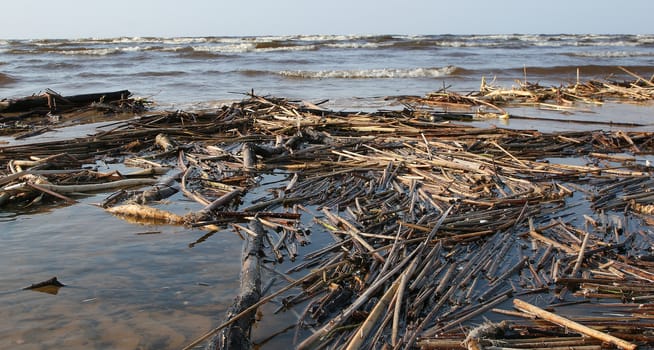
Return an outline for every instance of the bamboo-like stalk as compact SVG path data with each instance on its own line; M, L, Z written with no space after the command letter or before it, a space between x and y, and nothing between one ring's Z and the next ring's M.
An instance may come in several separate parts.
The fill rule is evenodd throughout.
M369 334L382 315L383 312L388 311L391 301L395 295L398 288L405 274L403 274L395 280L379 300L366 319L354 333L349 342L346 348L348 350L356 350L360 348L367 338Z
M622 349L629 350L635 350L637 345L624 340L596 330L552 313L544 310L536 306L523 301L519 299L513 299L514 306L519 309L535 315L543 319L556 324L560 326L580 333L587 336L598 339L605 342L613 344Z
M364 303L389 279L397 273L409 261L413 258L415 251L383 276L378 279L366 289L366 291L362 294L341 313L320 329L300 343L297 348L299 350L312 348L322 341L323 336L324 337L344 322Z
M65 194L70 193L80 193L97 192L115 189L118 188L125 188L155 184L157 181L156 179L138 178L126 179L102 183L92 184L67 185L41 184L38 185L45 189L59 193Z
M61 199L67 202L73 204L78 202L73 199L65 196L64 196L56 192L34 183L27 183L28 186L40 191Z
M580 269L584 259L584 255L590 235L590 233L586 233L585 237L584 238L578 255L577 260L571 273L571 276L575 277Z

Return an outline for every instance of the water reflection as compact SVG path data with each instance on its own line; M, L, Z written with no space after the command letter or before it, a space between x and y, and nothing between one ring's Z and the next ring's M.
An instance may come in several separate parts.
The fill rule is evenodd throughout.
M1 212L0 244L4 252L0 257L0 342L0 348L14 348L35 349L57 347L70 349L131 348L154 349L179 348L212 327L224 314L224 310L238 290L241 240L229 231L221 231L189 250L189 245L207 233L181 227L134 225L125 222L90 204L101 200L106 193L95 197L83 198L79 204L30 215ZM56 293L35 293L21 288L56 275L66 286L58 289Z

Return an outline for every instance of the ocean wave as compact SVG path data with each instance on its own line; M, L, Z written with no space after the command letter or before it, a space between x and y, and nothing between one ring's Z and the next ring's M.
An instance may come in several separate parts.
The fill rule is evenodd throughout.
M178 54L182 58L201 60L219 58L233 57L233 55L231 54L201 50L196 50L192 47L188 46L184 46L186 47L168 49L163 51L173 52Z
M159 77L176 76L180 76L188 74L187 72L181 71L144 71L146 72L141 72L134 74L134 76L145 77Z
M188 75L190 73L183 71L147 71L139 72L128 74L116 72L111 73L103 72L91 72L86 71L75 74L77 77L84 78L105 78L124 77L128 76L133 77L172 77Z
M390 45L391 44L386 45L382 43L368 42L334 42L330 43L327 43L323 45L328 48L343 49L374 49Z
M255 77L271 75L277 75L277 72L263 70L249 69L245 69L241 70L231 72L233 73L237 73L244 76L249 77Z
M571 77L576 75L578 70L580 75L584 77L593 76L600 76L604 77L609 76L619 76L626 75L626 73L616 66L592 65L582 65L580 66L563 66L541 67L525 67L508 69L503 71L512 73L514 75L522 75L526 72L528 78L531 76L541 76L545 77L552 76L558 77L563 76ZM654 72L654 67L650 66L625 66L624 68L641 75L646 76L651 76Z
M30 48L17 48L6 50L4 53L14 55L37 55L48 54L72 56L105 56L136 52L145 51L156 51L161 49L161 47L151 46L140 46L118 47L56 47L46 46L48 47Z
M243 53L248 52L255 51L255 44L251 43L233 43L235 44L223 45L206 45L192 46L191 48L196 52L227 54Z
M574 52L566 53L565 55L572 57L597 58L620 58L637 57L641 57L654 56L654 52L636 51L600 51L596 52L590 51L583 51L581 52Z
M263 52L284 51L309 51L316 50L316 45L309 44L305 44L301 42L297 42L285 40L273 40L269 41L258 42L254 44L254 50Z
M0 73L0 86L3 86L11 84L17 81L17 79L7 74Z
M413 78L436 78L450 75L454 75L459 68L454 66L446 66L448 67L428 68L412 68L400 69L388 68L372 69L350 70L337 70L305 71L301 70L293 71L288 70L278 72L279 75L289 78L302 79L390 79Z
M73 70L80 69L84 66L76 63L68 62L48 62L41 64L35 64L31 65L31 69L43 70L50 71L57 70L55 71L64 70Z
M277 43L268 42L264 43L258 42L242 42L226 45L212 45L192 46L193 50L197 52L217 53L224 54L234 54L254 52L269 52L292 51L312 51L318 48L314 45L284 45Z
M561 34L555 35L533 34L509 34L505 35L288 35L284 36L200 37L161 38L157 37L123 37L104 39L89 38L83 39L14 40L1 42L0 47L10 54L50 54L102 56L141 51L181 52L191 47L192 51L222 54L236 54L256 52L276 52L311 51L324 49L335 50L363 49L368 50L428 50L454 48L484 48L513 49L549 47L555 48L604 47L608 51L628 51L634 47L649 49L654 46L654 35L579 35Z

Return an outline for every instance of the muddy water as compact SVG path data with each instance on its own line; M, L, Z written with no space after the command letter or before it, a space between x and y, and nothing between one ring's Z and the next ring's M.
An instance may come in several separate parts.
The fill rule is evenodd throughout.
M238 289L241 240L229 231L219 232L199 245L189 246L206 232L166 226L146 226L129 224L89 204L105 197L99 194L70 207L52 208L49 212L18 215L4 212L0 216L0 244L2 251L0 258L0 348L41 349L51 348L82 349L94 348L149 349L180 348L213 326L224 314L224 307L230 304ZM56 295L32 291L24 291L19 288L47 279L55 275L65 285Z

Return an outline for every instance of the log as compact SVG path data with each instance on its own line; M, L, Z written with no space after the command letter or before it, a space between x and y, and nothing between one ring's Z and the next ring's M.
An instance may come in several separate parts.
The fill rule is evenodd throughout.
M108 208L105 210L112 214L127 217L160 223L177 224L185 224L185 218L179 215L163 210L145 205L133 204L126 204Z
M60 288L66 286L58 281L57 277L53 277L49 279L23 288L21 290L30 290L50 294L57 295Z
M55 192L68 194L72 193L97 192L119 188L123 188L136 186L151 185L157 183L157 179L136 178L134 179L126 179L102 183L92 184L66 185L39 184L40 187Z
M174 185L175 182L180 180L181 176L180 172L173 174L173 175L161 178L158 182L149 189L139 193L134 194L131 198L131 202L132 201L139 204L145 204L154 201L159 201L169 197L178 192L179 188Z
M637 345L624 340L588 327L576 322L549 312L538 307L518 299L514 299L514 305L517 309L536 315L536 316L545 320L587 336L598 339L604 342L610 343L615 345L622 349L631 350L636 350Z
M343 260L338 262L324 266L287 285L279 290L262 298L256 303L204 334L199 337L183 348L183 350L191 350L221 330L225 328L254 312L260 306L270 301L291 289L296 287L318 276L320 276L327 271L333 269L346 265L347 261Z
M63 96L52 93L46 93L14 100L8 100L0 102L0 111L8 113L17 112L26 112L35 109L48 109L54 111L61 111L90 104L94 102L109 102L123 99L128 97L132 94L127 90L120 90L120 91Z
M230 320L245 310L258 303L261 297L261 252L263 245L263 238L265 234L263 227L259 220L256 218L250 221L249 228L257 235L253 237L249 235L244 246L240 285L240 292L234 303L227 312L226 320ZM254 321L256 310L251 310L248 315L239 319L220 331L208 344L207 349L252 349L252 344L250 337L251 326Z
M54 286L55 287L61 287L66 286L59 281L58 280L56 276L47 280L40 282L32 284L29 286L23 288L23 290L29 290L41 288Z

